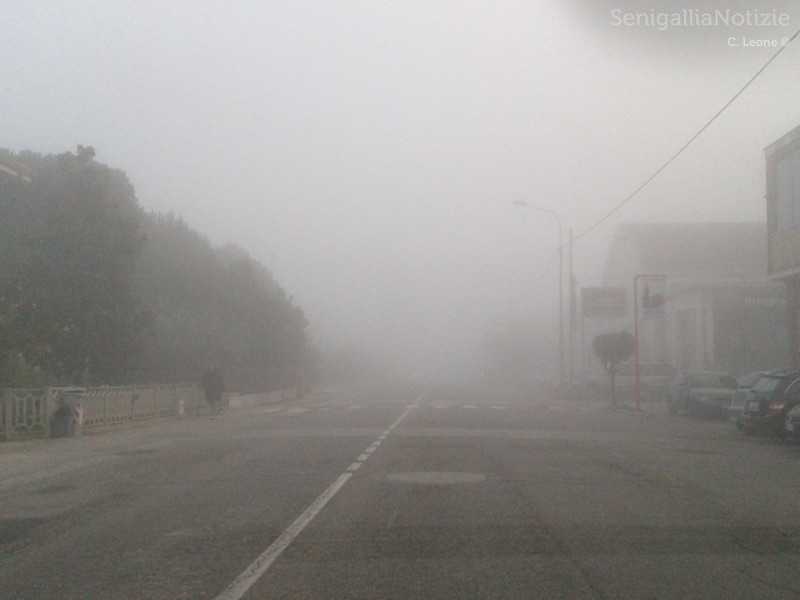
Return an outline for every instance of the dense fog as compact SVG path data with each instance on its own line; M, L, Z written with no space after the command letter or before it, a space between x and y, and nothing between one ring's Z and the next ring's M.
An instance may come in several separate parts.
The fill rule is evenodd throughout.
M0 37L3 72L0 97L0 148L57 154L90 144L101 162L126 172L144 209L176 214L218 246L236 243L264 266L308 318L310 335L321 350L422 378L475 371L491 335L506 331L525 332L520 344L540 362L542 375L553 375L558 323L558 246L574 237L572 263L577 287L599 285L610 241L619 223L765 220L764 148L800 124L800 40L795 39L711 125L660 174L612 215L607 216L656 172L754 76L800 26L800 5L793 2L496 2L416 1L138 2L89 3L61 0L43 3L5 2ZM725 10L729 23L699 24L691 20ZM684 21L667 24L655 17L663 11Z

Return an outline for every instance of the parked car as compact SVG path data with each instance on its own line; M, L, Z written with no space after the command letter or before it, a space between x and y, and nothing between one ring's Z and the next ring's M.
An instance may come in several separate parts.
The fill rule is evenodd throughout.
M784 422L783 438L789 441L795 441L800 440L800 405L796 405L787 412Z
M753 387L762 377L771 373L771 371L762 371L760 372L751 372L737 378L738 388L735 393L732 402L727 411L728 419L735 424L738 422L738 418L750 396L750 391Z
M730 406L738 387L736 379L728 373L718 372L694 372L686 375L675 388L669 400L669 409L670 413L684 412L688 414L703 413L717 415L724 415Z
M788 412L795 406L800 403L800 371L778 371L763 375L752 387L744 408L738 416L737 427L746 433L753 433L761 431L782 435L785 429L785 419Z
M639 362L639 374L641 399L646 401L655 400L668 400L671 388L674 384L678 374L676 369L668 363L662 362ZM619 364L615 379L615 387L620 394L633 396L635 392L635 363L631 362Z

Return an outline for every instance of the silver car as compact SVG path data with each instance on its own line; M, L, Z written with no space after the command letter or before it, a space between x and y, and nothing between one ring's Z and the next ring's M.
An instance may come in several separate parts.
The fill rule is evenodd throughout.
M725 414L731 405L738 388L738 383L731 374L719 372L695 372L687 375L677 386L670 399L669 410L673 413L682 412L689 414L704 413L708 414L721 415Z

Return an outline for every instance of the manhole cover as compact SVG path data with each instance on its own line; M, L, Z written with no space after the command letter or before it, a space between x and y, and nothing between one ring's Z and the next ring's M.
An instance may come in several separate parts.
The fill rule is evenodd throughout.
M210 528L206 527L194 527L192 528L187 528L173 531L163 534L165 538L169 539L192 538L204 536L210 534Z
M429 485L447 485L480 483L486 480L486 476L479 473L451 472L408 472L390 474L387 479L394 482L405 483Z
M156 453L159 451L153 448L141 448L143 449L138 449L121 451L114 453L118 456L125 456L123 457L133 456L146 455Z
M45 487L39 490L38 493L43 494L56 494L71 491L75 489L75 484L71 483L67 483L65 484L53 485Z

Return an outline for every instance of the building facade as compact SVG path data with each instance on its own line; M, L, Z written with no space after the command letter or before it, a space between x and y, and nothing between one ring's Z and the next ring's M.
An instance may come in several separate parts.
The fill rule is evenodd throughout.
M766 167L766 195L768 250L768 270L772 279L786 285L787 309L787 328L790 337L789 360L794 367L800 365L800 128L798 126L765 149Z
M719 370L739 374L749 371L790 366L787 361L789 340L786 324L787 303L785 289L781 284L770 280L767 271L767 229L765 223L660 223L656 224L629 224L620 226L610 248L603 279L603 285L626 287L634 305L624 320L609 324L610 328L634 331L634 313L637 317L641 361L668 362L682 372L697 370ZM656 290L660 296L658 310L652 310L652 297Z

